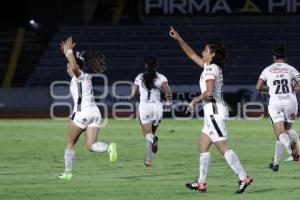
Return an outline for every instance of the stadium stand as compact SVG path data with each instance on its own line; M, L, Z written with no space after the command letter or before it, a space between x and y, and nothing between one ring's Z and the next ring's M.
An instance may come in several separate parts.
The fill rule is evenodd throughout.
M66 68L66 62L59 50L59 42L69 36L73 36L74 40L79 42L77 49L82 50L101 51L107 58L109 83L111 83L117 80L132 80L137 74L143 70L143 63L144 57L149 55L154 54L160 59L160 71L168 75L171 84L195 84L199 79L199 69L184 54L168 34L170 24L174 25L190 45L200 54L204 41L215 40L224 42L228 49L229 61L227 69L225 71L225 84L255 84L258 76L262 69L271 63L271 50L274 44L283 43L287 45L288 51L288 62L297 67L300 63L298 58L300 42L298 35L300 31L299 21L299 17L290 18L281 17L277 19L265 17L249 17L231 17L217 17L198 20L190 20L184 23L176 24L176 20L171 21L154 20L144 21L143 25L139 25L103 26L99 25L91 26L60 26L51 41L34 72L27 81L27 85L31 86L38 85L46 86L55 80L69 80L65 72Z
M0 38L0 80L3 80L6 72L6 68L8 64L12 46L13 46L14 40L15 39L14 32L12 31L1 31ZM2 83L2 82L0 83L1 85Z

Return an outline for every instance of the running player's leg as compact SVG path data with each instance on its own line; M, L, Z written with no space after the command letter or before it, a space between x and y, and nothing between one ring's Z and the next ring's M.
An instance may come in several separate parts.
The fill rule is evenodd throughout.
M153 135L155 135L156 131L158 128L160 124L160 119L158 123L152 122L152 129Z
M300 138L296 131L293 128L292 130L292 126L294 122L296 117L295 118L295 113L292 113L288 118L286 124L286 128L288 135L295 140L291 142L291 147L292 153L291 157L292 156L294 161L298 161L299 159L299 154L297 149L297 145L300 151Z
M199 161L199 176L197 181L185 184L187 188L194 190L198 190L202 192L205 192L207 188L206 181L207 175L208 175L211 157L209 150L210 147L213 141L213 140L210 135L211 131L211 127L209 123L209 117L206 116L204 119L204 125L202 129L202 133L200 134L199 141L198 146L199 144L199 150L200 154Z
M294 160L296 160L296 156L298 156L294 154L294 156L293 155L294 146L293 146L294 144L290 139L285 128L285 122L283 121L278 121L280 122L273 123L273 127L275 132L275 134L277 138L285 148L287 150L288 154L293 156L294 157L295 156Z
M153 104L154 110L153 115L152 128L152 132L155 136L156 131L158 128L160 124L163 114L163 107L161 103L160 102L156 102L158 103Z
M274 151L274 155L273 160L269 165L269 168L276 172L277 171L279 171L279 162L281 158L282 152L284 147L282 143L277 139L275 143ZM270 116L270 120L273 125L273 122ZM274 131L275 134L275 130L272 124L272 127Z
M157 140L155 135L153 134L152 129L152 122L147 123L141 124L143 134L146 141L146 150L147 154L146 155L146 159L144 163L147 166L151 166L152 162L153 155L153 151L152 147L153 143ZM157 152L157 149L154 149L155 153Z
M67 138L67 144L65 150L64 158L65 162L65 172L59 175L59 178L69 180L72 178L73 162L75 155L75 150L74 150L76 142L83 131L83 129L77 126L72 122L74 121L70 121L68 129Z
M155 113L155 108L154 104L150 103L140 103L139 108L139 112L140 114L139 119L140 117L140 122L143 134L146 141L146 145L147 147L146 151L147 153L147 157L144 163L147 166L151 166L152 161L153 153L156 153L158 149L157 143L158 141L158 137L153 134L152 126L153 122L156 119L154 115Z
M281 158L282 152L284 147L280 141L278 140L276 140L275 144L275 148L273 162L269 164L269 168L276 172L277 171L279 171L279 162Z
M97 152L100 153L104 152L108 152L110 161L112 162L116 161L118 156L117 151L117 147L115 143L110 143L110 145L105 144L107 143L102 142L98 142L97 140L100 129L99 124L99 122L94 122L89 125L88 126L85 132L86 141L86 145L89 150L93 152ZM98 119L98 118L99 117L95 118Z
M293 160L298 161L299 159L299 155L297 149L297 144L298 146L300 151L300 138L296 131L293 129L292 128L293 123L295 122L298 111L298 104L296 98L295 101L293 101L288 105L284 111L286 117L287 117L286 121L287 121L285 125L286 125L286 129L288 134L294 141L292 141L291 146L292 150L292 154Z
M155 133L161 121L161 119L163 115L163 107L161 103L159 102L155 103L153 103L153 107L154 109L153 113L152 130L153 135L155 135ZM154 136L154 142L152 144L152 150L155 154L158 150L158 137L156 136Z
M294 107L295 106L286 107L288 106L273 105L269 105L268 108L268 110L276 138L277 138L285 148L290 156L291 154L292 156L291 141L287 133L286 127L287 117L289 117L289 115L290 111L295 110L294 108L290 109L290 107Z
M205 184L206 187L206 180L208 175L210 165L211 157L209 150L210 147L212 143L211 139L209 138L207 134L203 133L201 133L199 139L199 150L200 154L199 163L199 173L198 182L201 190L201 184ZM206 189L207 188L202 186L202 187L205 191Z
M300 149L300 136L296 131L295 129L290 128L289 130L288 128L288 133L289 137L296 141L297 144L299 149Z
M293 101L288 107L287 105L285 109L284 110L284 114L286 117L285 129L287 130L290 137L294 139L296 139L298 138L298 134L297 133L292 127L295 122L298 111L298 105L297 101Z
M202 132L200 135L199 140L199 150L200 154L199 161L199 176L197 181L191 182L186 184L186 188L187 187L192 190L198 190L202 192L205 192L207 188L206 181L207 175L208 175L211 158L211 156L209 151L210 145L211 147L212 142L208 135L206 133Z
M224 115L218 114L214 114L216 115L211 115L208 121L209 124L210 122L210 127L214 127L212 128L210 136L218 151L223 155L231 169L238 175L239 181L238 190L237 188L236 193L241 193L250 185L253 180L250 176L248 176L243 167L238 157L234 151L229 147L227 140L226 118Z
M248 176L241 163L238 157L235 152L231 149L229 147L227 140L224 140L213 143L216 145L216 146L218 150L225 158L227 162L230 167L234 172L234 173L238 175L239 179L239 183L236 193L241 193L245 191L245 190L253 181L252 177Z
M108 145L106 143L102 142L98 142L97 139L99 132L100 129L97 127L88 127L85 132L86 144L87 149L92 152L99 152L97 153L107 152L108 148Z

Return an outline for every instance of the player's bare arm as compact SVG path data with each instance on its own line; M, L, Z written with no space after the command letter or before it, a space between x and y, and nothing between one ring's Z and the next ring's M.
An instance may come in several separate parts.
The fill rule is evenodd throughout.
M259 78L256 86L256 89L263 94L267 94L269 92L269 88L265 85L265 81Z
M182 49L188 57L192 60L198 65L203 68L204 63L202 58L198 55L195 52L184 40L172 26L171 25L169 33L170 37L171 37L177 41Z
M66 40L61 42L60 45L61 50L65 55L70 65L70 67L76 77L79 77L80 75L80 71L76 63L75 57L73 53L73 48L75 47L76 43L73 43L72 38L73 37L68 37Z
M162 89L165 94L165 97L168 102L171 102L172 98L172 93L170 88L167 82L163 82L165 83L162 83Z
M201 101L206 100L208 100L212 98L213 94L213 90L215 83L215 81L213 80L207 80L206 83L206 89L207 87L206 91L205 91L200 95L196 97L192 100L188 106L187 111L186 109L186 113L189 112L193 112L194 110L194 105Z
M300 82L297 82L294 87L294 89L296 92L300 92Z
M135 84L133 84L132 89L131 95L132 97L138 95L139 95L139 86Z

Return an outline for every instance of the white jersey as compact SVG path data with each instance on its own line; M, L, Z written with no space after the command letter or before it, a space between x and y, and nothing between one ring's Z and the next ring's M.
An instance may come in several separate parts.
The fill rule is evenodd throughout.
M143 73L139 74L135 79L134 84L138 86L139 86L140 98L140 102L152 101L152 102L161 100L161 92L160 94L161 87L164 82L168 82L167 78L163 75L157 72L156 73L157 77L154 82L154 88L153 88L150 90L147 89L143 80Z
M271 65L264 69L259 78L265 81L266 82L269 89L270 100L269 101L269 105L288 105L292 102L297 101L295 93L293 88L294 82L295 81L299 81L300 79L300 75L298 71L293 67L285 63L275 63Z
M216 64L212 64L208 65L205 62L203 71L200 77L200 82L199 80L200 88L202 93L206 91L206 81L209 80L214 80L215 82L214 88L213 91L213 95L212 99L205 101L204 100L204 105L203 107L204 111L204 115L207 116L215 114L223 114L228 115L228 113L227 109L223 100L222 90L223 84L223 78L222 69L218 66Z
M74 103L74 107L73 112L77 112L89 109L93 110L98 109L94 100L93 93L93 89L92 85L91 76L88 74L81 71L81 73L79 77L74 76L71 80L70 89L70 91L72 95Z

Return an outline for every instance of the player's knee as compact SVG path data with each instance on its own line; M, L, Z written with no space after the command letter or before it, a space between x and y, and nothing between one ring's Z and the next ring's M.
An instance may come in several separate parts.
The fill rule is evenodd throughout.
M229 151L227 152L231 151L228 146L227 143L228 142L219 142L218 146L217 144L216 146L219 153L224 156L227 151Z
M233 150L229 150L220 148L220 150L218 147L218 152L222 155L224 156L226 153L231 151Z

